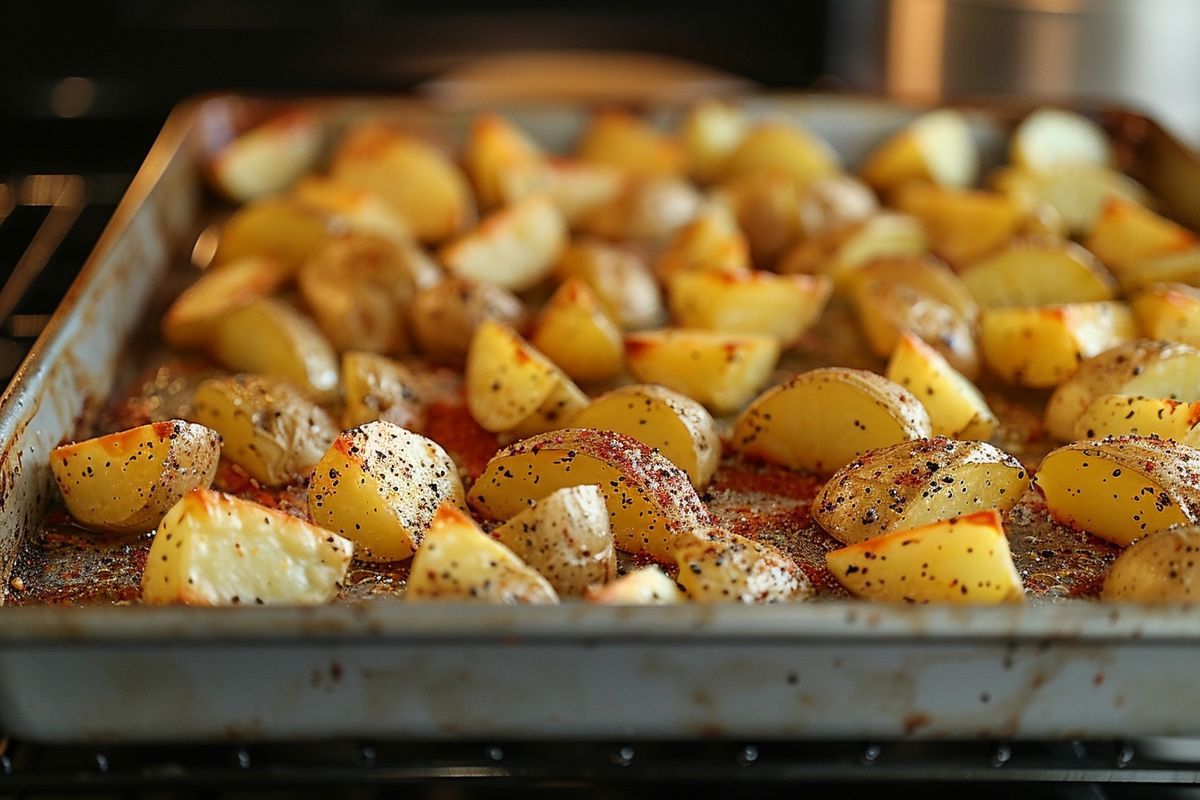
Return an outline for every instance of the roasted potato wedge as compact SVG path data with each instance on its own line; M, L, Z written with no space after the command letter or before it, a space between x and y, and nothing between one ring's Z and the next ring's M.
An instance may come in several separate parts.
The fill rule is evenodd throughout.
M195 419L219 433L224 440L222 455L243 468L252 477L265 486L282 486L305 476L320 459L337 435L337 426L327 412L287 382L256 375L239 375L206 380L197 388L193 402Z
M966 267L960 274L963 284L981 308L999 308L1097 302L1113 300L1117 293L1116 281L1091 253L1074 243L1045 240L1016 241L996 254Z
M1148 286L1137 293L1131 304L1143 335L1150 339L1179 342L1195 347L1200 346L1200 289L1183 284L1173 283L1163 283Z
M319 209L289 197L268 197L244 205L232 214L222 229L214 261L217 266L253 257L269 257L287 269L289 276L293 275L308 258L331 237L333 224L332 218Z
M112 532L142 532L154 528L170 508L192 489L209 487L215 475L221 451L221 437L217 432L202 425L176 420L168 420L57 447L50 453L50 466L67 509L75 520L86 527Z
M608 583L617 575L616 556L607 505L599 486L581 485L559 489L492 531L491 536L506 546L527 564L544 576L560 596L582 596L590 585Z
M695 217L701 206L702 199L698 191L689 183L681 179L660 177L627 181L621 186L619 192L610 200L579 217L573 227L581 232L616 242L632 242L654 248L663 246L685 225Z
M262 256L251 256L206 271L176 298L162 318L161 327L164 339L172 346L198 348L203 346L213 334L218 320L227 313L248 304L255 299L272 294L289 280L292 271L273 258Z
M500 115L488 113L476 117L472 124L463 156L464 166L474 186L480 209L489 210L525 196L528 184L537 179L545 166L546 159L539 146L515 125Z
M667 282L677 274L692 272L711 272L733 274L745 273L751 268L748 242L730 213L724 206L715 204L710 206L680 230L656 264L656 270L661 281Z
M893 135L868 156L860 170L861 177L875 189L885 193L908 181L929 181L938 185L960 188L972 186L976 181L979 169L979 155L967 120L962 113L952 109L939 109L920 116Z
M315 166L324 142L324 129L316 115L306 111L293 111L267 121L236 137L216 154L209 165L209 176L218 191L234 202L243 203L282 191Z
M727 211L735 220L749 247L750 263L762 268L773 267L792 244L806 235L800 210L805 193L787 174L766 172L745 176L724 184L712 196L713 203Z
M795 273L827 275L840 285L844 285L854 272L877 259L919 257L929 253L929 241L922 223L914 217L883 212L856 225L829 230L802 241L785 254L778 265L778 271L786 274Z
M173 506L160 523L148 555L142 579L142 601L148 605L181 604L208 606L267 605L318 605L334 600L352 560L353 545L349 540L278 510L207 489L194 489Z
M488 320L516 328L522 327L526 316L526 310L522 301L505 289L490 283L480 283L452 277L417 292L410 310L413 335L419 347L432 360L445 365L460 366L464 363L476 330L483 321Z
M564 280L574 277L582 279L592 290L607 312L624 331L653 327L664 322L665 314L661 291L649 269L640 258L628 250L597 240L582 239L569 245L563 253L557 267L557 274Z
M344 431L376 420L383 420L410 430L419 430L423 423L424 408L415 377L403 364L375 353L360 351L346 351L341 357L341 375L344 404L341 417L341 426Z
M1065 228L1065 232L1058 231L1058 221L1051 225L1051 232L1080 236L1090 233L1098 221L1109 198L1115 197L1137 203L1146 203L1150 196L1140 184L1118 171L1104 166L1083 164L1068 164L1040 172L1011 167L1002 169L993 174L991 182L996 189L1009 197L1028 214L1041 216L1047 213L1043 210L1050 207Z
M685 597L674 582L655 564L635 570L606 585L592 588L586 593L585 598L590 603L614 605L646 605L677 604L685 601Z
M726 181L770 172L785 175L802 189L816 180L839 172L840 166L836 151L818 135L799 126L780 122L765 122L757 125L747 132L725 162L721 177Z
M1106 576L1101 594L1102 599L1109 601L1148 603L1194 603L1200 594L1200 530L1195 527L1184 527L1150 533L1139 539L1117 557Z
M741 454L796 469L804 469L820 473L832 473L850 462L861 453L896 443L930 436L931 426L928 414L919 401L907 390L875 373L847 368L822 368L799 374L787 382L763 392L738 418L731 438L733 448Z
M571 428L534 436L513 444L498 453L472 487L468 498L473 508L492 519L509 519L537 501L564 487L597 484L605 494L615 544L621 549L670 563L677 548L687 541L703 537L712 520L685 473L664 456L635 439L616 432Z
M1148 282L1186 280L1199 272L1200 241L1194 232L1157 214L1140 204L1113 197L1108 199L1097 222L1084 242L1085 246L1112 270L1125 289L1136 289Z
M952 440L940 436L870 450L835 473L812 502L812 517L835 538L846 544L862 541L891 531L905 530L991 508L1005 513L1019 501L1031 483L1025 469L1016 458L985 442Z
M630 373L640 382L660 384L698 401L718 414L731 413L741 408L768 380L780 357L780 345L774 337L757 334L741 334L691 329L667 329L627 334L625 341L627 364Z
M636 180L625 171L612 166L576 159L552 158L540 170L527 178L513 178L506 182L507 202L512 203L536 194L549 196L563 215L572 230L576 230L593 213L617 203L621 197Z
M631 174L643 176L677 176L684 173L686 166L686 151L676 138L655 128L641 118L622 111L608 110L596 113L577 147L578 156L587 161L618 168Z
M533 196L489 215L477 228L442 248L440 252L441 260L451 272L461 278L494 284L513 291L522 291L537 285L550 274L567 240L568 234L565 219L555 205L544 196Z
M879 214L879 202L874 192L864 183L849 175L836 175L816 180L810 184L801 196L797 210L804 236L810 238L842 230L861 223Z
M715 602L767 603L796 601L811 596L813 589L808 579L793 560L772 546L733 533L704 541L689 542L679 547L674 555L679 566L678 583L693 601L710 603Z
M607 379L617 375L624 367L624 347L621 330L609 316L588 285L580 278L568 278L554 293L536 318L529 342L556 364L572 379L587 382Z
M1116 394L1098 396L1075 422L1074 439L1091 440L1128 435L1151 436L1172 440L1193 446L1200 432L1193 433L1200 421L1200 402L1184 402L1170 399Z
M969 440L988 440L1000 424L982 394L973 383L953 368L942 355L918 337L908 333L901 333L888 364L886 377L909 391L918 398L929 414L933 435Z
M1029 114L1018 127L1010 139L1010 157L1013 163L1035 172L1041 172L1064 166L1081 164L1109 166L1113 160L1111 143L1106 133L1098 125L1076 112L1052 108L1041 108Z
M1026 211L1005 194L971 189L951 189L923 183L909 183L901 186L893 195L894 206L900 211L920 219L927 229L933 252L958 269L997 251L1012 240L1024 226Z
M380 236L398 244L412 243L413 235L408 223L377 192L358 186L339 182L326 177L312 175L301 180L291 192L291 196L307 206L318 209L328 215L334 225L339 225L349 232Z
M708 99L701 101L690 108L681 125L680 135L685 152L689 175L700 184L708 184L716 181L722 173L728 159L740 143L749 125L742 110L719 100Z
M698 490L709 483L718 466L721 455L721 444L717 423L699 402L661 386L648 384L634 384L621 387L596 398L570 421L571 427L614 431L634 438L659 452L688 474L689 479Z
M1023 601L1024 590L1020 577L1013 563L1000 515L994 511L981 511L954 519L939 521L910 530L900 530L850 545L826 554L826 564L836 579L857 597L886 602L929 603L994 604Z
M774 336L784 348L793 346L819 319L832 292L832 280L825 276L803 275L783 275L762 271L734 274L711 272L688 272L675 275L668 283L668 295L672 318L680 327Z
M377 420L342 433L316 465L308 488L307 503L311 520L354 541L358 559L376 562L392 562L408 558L418 549L442 503L464 508L464 492L455 463L436 442L387 422Z

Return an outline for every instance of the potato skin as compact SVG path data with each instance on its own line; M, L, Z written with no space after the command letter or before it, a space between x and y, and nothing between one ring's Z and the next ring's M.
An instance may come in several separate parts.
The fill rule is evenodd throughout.
M811 595L813 590L808 578L792 560L774 547L734 534L714 536L712 540L689 542L677 549L676 558L680 568L678 582L692 601L703 602L775 603L801 600Z
M1163 603L1193 603L1200 599L1200 527L1178 527L1151 533L1139 539L1117 557L1106 576L1101 595L1104 600L1120 602Z
M617 605L655 605L676 604L684 602L686 598L673 580L666 575L658 565L650 565L631 572L605 585L591 587L585 595L586 602L598 604Z
M517 328L523 327L526 316L525 306L515 295L498 286L450 277L417 293L411 309L413 332L418 346L432 361L450 366L463 366L475 330L484 320L492 320Z

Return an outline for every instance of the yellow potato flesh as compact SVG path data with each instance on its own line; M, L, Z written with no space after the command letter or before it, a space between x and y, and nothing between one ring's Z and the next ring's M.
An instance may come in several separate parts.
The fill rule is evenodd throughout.
M723 172L725 179L741 177L771 172L788 176L799 186L806 186L815 180L838 172L839 168L837 155L830 145L818 136L799 127L780 123L763 123L747 133L725 163Z
M582 381L596 381L612 377L622 370L624 363L624 346L621 331L605 312L594 294L581 279L573 278L564 282L544 307L529 341L555 363L571 378Z
M222 230L216 258L218 265L253 257L270 257L293 273L329 239L328 219L322 212L290 198L267 198L244 206L233 214Z
M213 334L219 319L223 314L248 304L259 297L269 295L281 287L288 279L290 270L274 259L262 256L254 256L227 263L204 272L198 280L176 298L162 319L162 333L169 344L179 347L201 347Z
M1116 292L1115 281L1088 252L1073 244L1025 244L1008 248L996 255L967 267L959 277L981 308L994 308L1105 301L1114 299Z
M1087 359L1136 337L1136 327L1129 309L1120 303L1090 303L1028 308L994 309L983 312L980 322L981 343L985 361L992 371L1010 383L1032 387L1051 387L1062 383Z
M1173 283L1150 286L1139 293L1132 301L1132 306L1143 333L1147 338L1186 343L1194 347L1200 344L1200 289L1182 284Z
M1111 567L1105 579L1101 595L1104 600L1118 602L1169 603L1193 603L1200 598L1200 530L1192 527L1152 533L1134 543L1118 557Z
M1075 427L1076 439L1097 439L1113 436L1131 435L1152 436L1188 443L1189 434L1200 422L1200 403L1186 403L1166 398L1154 398L1111 394L1097 397L1077 421Z
M209 346L214 359L234 371L275 376L289 381L323 398L329 398L337 388L338 370L336 354L310 319L281 301L271 298L261 298L220 318Z
M953 369L943 356L920 339L907 333L901 335L889 361L886 377L910 391L923 404L930 416L932 433L956 438L987 440L995 431L999 423L982 394L969 380Z
M511 430L539 413L548 401L554 404L556 392L568 379L544 356L507 327L486 319L476 330L467 359L465 378L468 406L475 420L487 430L497 432Z
M832 291L832 281L824 276L782 275L766 272L755 272L737 275L706 273L689 273L677 275L670 281L670 305L673 319L682 327L768 335L777 338L783 346L791 346L818 320Z
M685 601L685 597L674 581L670 578L655 564L632 572L602 587L596 587L588 592L585 599L591 603L615 605L638 605L677 604Z

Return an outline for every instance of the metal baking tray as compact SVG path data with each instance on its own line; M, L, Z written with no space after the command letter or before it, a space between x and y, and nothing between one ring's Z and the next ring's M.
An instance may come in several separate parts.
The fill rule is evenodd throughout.
M910 737L1089 738L1200 734L1200 683L1193 674L1200 655L1200 612L1180 607L1124 607L1084 601L994 608L900 607L841 601L781 606L693 605L662 607L408 605L386 601L318 608L201 609L97 606L0 608L0 733L44 741L493 737L788 737L819 738ZM191 248L206 212L200 164L213 145L271 102L219 95L185 102L172 114L91 257L0 403L0 578L7 581L23 539L36 532L54 494L47 453L61 440L84 431L113 389L128 343L158 288ZM1125 110L1093 110L1119 143L1123 159L1180 220L1200 228L1200 162L1153 121ZM798 119L829 138L849 163L917 112L908 106L854 97L767 95L742 98L749 111ZM333 126L378 112L461 136L474 110L415 99L316 99ZM586 120L586 108L544 104L499 109L552 145L568 142ZM999 163L1006 131L1028 108L991 104L970 113L987 162Z

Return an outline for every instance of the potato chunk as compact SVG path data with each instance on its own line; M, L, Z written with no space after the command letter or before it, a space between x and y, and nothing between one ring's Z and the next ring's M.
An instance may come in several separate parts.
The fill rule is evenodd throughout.
M1194 524L1200 519L1200 488L1195 479L1200 466L1200 451L1174 442L1145 437L1121 437L1098 441L1073 443L1053 451L1044 458L1034 477L1034 486L1043 494L1052 517L1063 525L1090 533L1123 546L1148 533L1175 525Z
M682 327L774 336L784 348L795 345L805 332L817 322L832 291L832 281L825 276L783 275L762 271L737 274L725 274L710 272L692 272L675 275L669 282L668 293L673 320Z
M587 602L599 604L618 605L657 605L682 603L686 599L675 583L657 565L651 565L629 573L622 577L603 586L592 587L585 596Z
M264 256L251 256L227 263L203 272L199 279L180 294L164 314L161 325L164 339L174 347L203 347L214 334L218 322L223 315L246 305L258 298L270 295L286 283L292 272L279 262Z
M50 466L68 510L78 523L94 529L118 532L136 532L152 529L176 502L193 488L208 488L214 478L220 454L221 440L217 432L204 426L178 420L168 420L57 447L50 453Z
M955 370L942 355L916 336L904 332L900 337L889 361L886 377L910 391L928 411L933 434L954 438L987 440L995 431L999 423L982 394L973 383Z
M624 368L624 346L621 331L604 310L599 301L585 282L577 278L571 278L564 282L545 305L535 322L529 342L548 357L572 378L581 381L597 381L613 377Z
M686 155L680 143L672 136L658 130L640 118L621 111L610 110L596 113L578 146L578 154L583 160L618 168L635 175L662 176L680 175L686 167Z
M215 155L209 166L210 179L220 192L235 202L242 203L282 191L315 166L324 142L324 132L320 121L314 114L303 111L294 111L272 119L238 136Z
M992 183L996 189L1010 198L1028 214L1040 214L1047 207L1060 219L1068 234L1080 236L1090 233L1098 221L1109 198L1116 197L1137 203L1148 203L1149 195L1141 185L1121 172L1104 166L1084 164L1067 164L1040 172L1019 168L1004 168L993 175Z
M685 473L660 454L633 438L614 432L571 428L538 435L509 446L493 457L470 491L469 501L476 510L493 519L508 519L526 509L531 501L539 500L564 487L596 484L604 492L615 542L622 550L644 554L669 564L676 547L697 537L712 524L708 512Z
M252 257L268 257L283 265L290 277L318 249L331 237L331 217L318 209L292 198L282 197L268 197L244 205L231 216L222 229L215 260L217 266Z
M299 182L291 192L291 196L303 204L321 211L330 217L331 225L338 226L350 232L379 236L400 245L412 246L413 234L407 221L376 192L362 187L339 182L323 176L310 175Z
M1096 398L1076 421L1074 438L1088 440L1127 435L1154 436L1191 445L1196 435L1191 433L1200 423L1200 402L1186 403L1170 399L1108 394Z
M556 206L543 196L534 196L495 212L483 220L477 228L441 249L440 258L451 272L461 278L494 284L513 291L521 291L531 288L548 276L567 241L568 234L565 220Z
M341 419L342 429L354 428L366 423L381 419L411 430L420 428L424 417L423 402L418 391L415 377L403 364L374 353L355 351L348 351L342 355L342 380L344 403Z
M613 431L630 436L657 450L686 472L697 490L707 485L717 468L721 455L721 444L716 421L698 402L662 386L636 384L621 387L596 398L570 421L571 427Z
M715 203L724 208L733 216L749 247L750 262L762 268L773 267L788 247L805 235L800 209L804 192L788 175L776 172L762 172L737 178L722 185L712 196Z
M718 414L732 413L742 407L769 378L779 359L780 349L778 341L773 337L756 334L739 334L690 329L669 329L628 334L625 340L628 369L639 381L660 384L700 402Z
M750 268L749 245L730 212L720 205L712 205L679 231L658 261L656 270L661 280L666 282L681 273L700 272L711 272L731 274L746 273Z
M1112 270L1123 287L1128 290L1157 282L1174 281L1190 282L1200 271L1200 240L1194 232L1136 203L1113 197L1107 200L1099 219L1083 244Z
M1200 596L1200 531L1195 527L1185 527L1155 532L1141 538L1120 554L1111 567L1105 579L1101 595L1106 601L1152 603L1194 603Z
M198 387L194 399L195 419L219 432L224 440L222 452L226 458L244 468L255 479L265 486L281 486L305 476L318 461L337 435L335 423L326 411L288 383L263 376L241 375L207 380Z
M1024 224L1026 213L1015 201L1003 194L971 189L952 189L920 183L909 183L902 186L895 194L894 204L898 211L917 217L924 223L929 235L934 253L959 269L998 250L1011 241Z
M573 243L563 252L557 267L557 274L565 280L574 277L582 279L592 290L607 312L623 330L633 330L652 327L661 324L665 317L662 295L658 285L646 264L629 250L597 240L584 239Z
M810 184L800 198L798 211L804 236L810 238L844 230L879 215L880 211L878 199L870 187L858 179L848 175L837 175L820 179Z
M1116 281L1089 252L1074 243L1043 240L1015 242L997 254L969 266L960 273L962 283L982 308L995 308L1109 301L1116 297Z
M607 506L599 485L581 485L557 490L491 532L491 536L503 544L526 563L544 576L559 595L580 597L590 585L606 583L616 577L616 556Z
M152 605L177 603L206 606L251 605L318 605L334 600L352 559L354 545L346 539L283 512L214 491L195 488L171 508L160 523L149 552L142 580L142 601Z
M748 126L744 112L739 108L718 100L708 99L701 101L690 108L681 125L681 139L687 155L689 174L697 183L710 184L719 178L730 155L734 152L744 136Z
M472 123L463 157L465 168L474 186L480 207L486 210L502 205L524 190L522 184L532 180L532 175L543 168L545 157L538 145L512 123L499 115L489 113L478 116Z
M477 328L485 319L516 328L523 324L526 313L524 304L514 295L501 287L487 283L479 283L451 277L418 292L411 308L412 325L414 337L421 350L434 362L454 366L462 366Z
M928 437L931 432L929 416L921 404L909 391L879 375L862 370L839 368L822 368L799 374L787 382L763 392L738 418L731 438L733 448L744 455L789 467L823 473L835 472L863 452L904 441Z
M835 174L840 170L837 152L821 137L799 126L778 122L764 122L751 129L741 140L724 165L723 178L728 180L770 172L785 175L802 189L820 178Z
M1200 289L1187 285L1175 283L1162 283L1149 286L1140 291L1132 300L1132 307L1142 332L1147 338L1184 343L1194 347L1200 346Z
M663 247L685 225L695 217L701 207L702 195L689 183L683 179L662 177L646 177L624 183L612 198L578 218L574 226L580 232L616 242L630 242L653 248Z
M999 514L994 511L982 511L954 519L935 522L915 529L895 531L830 552L826 557L827 565L839 582L858 597L887 602L930 603L993 604L1022 601L1024 592L1020 577L1015 568Z
M692 600L702 602L774 603L801 600L813 594L811 584L794 561L772 546L733 533L708 541L696 541L682 545L674 554L679 566L678 582Z
M455 463L436 442L387 422L377 420L342 433L315 467L307 495L309 514L313 521L355 541L358 558L377 563L407 559L420 545L438 509L444 502L464 507L464 492Z
M559 600L549 582L502 544L489 537L467 515L447 504L438 509L432 520L424 541L413 559L406 595L408 600L416 602L440 601L479 602L502 604L554 604Z
M1019 501L1031 482L1023 466L1012 456L987 443L935 438L904 442L867 452L837 472L822 489L812 504L813 519L842 543L853 543L895 530L904 530L982 510L995 509L1005 513Z
M1107 166L1112 163L1112 148L1107 134L1098 125L1076 112L1052 108L1041 108L1029 114L1016 129L1010 141L1010 156L1013 163L1036 172L1048 170L1065 165L1084 164Z
M786 274L795 273L827 275L838 285L844 284L855 271L878 259L920 257L928 253L929 241L922 223L914 217L891 213L881 213L849 227L840 227L819 233L803 240L784 255L778 266L778 271Z
M962 113L952 109L940 109L922 115L908 124L868 156L861 169L863 179L879 191L886 192L908 181L923 180L950 187L968 187L976 182L979 166L979 155L967 120Z

